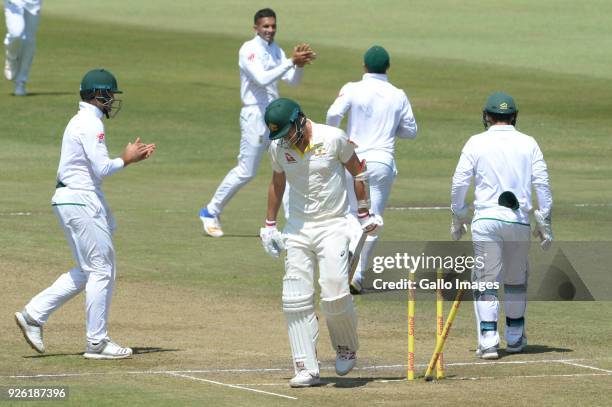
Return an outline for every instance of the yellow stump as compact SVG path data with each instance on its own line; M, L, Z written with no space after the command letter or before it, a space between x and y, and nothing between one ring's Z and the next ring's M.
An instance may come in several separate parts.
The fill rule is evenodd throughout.
M414 293L415 289L411 287L413 286L415 280L414 273L409 272L409 279L411 286L408 291L408 357L407 380L414 380L415 369L414 348L414 328L415 302Z
M442 269L438 269L436 272L437 287L436 294L436 333L437 331L436 340L436 348L441 341L444 325L444 299L442 291L440 287L444 280L444 274ZM437 359L436 370L436 378L439 379L444 378L443 354L441 351Z
M434 370L439 356L442 351L452 325L455 319L464 291L463 289L458 289L455 300L452 306L450 311L442 333L442 336L437 344L429 363L425 375L425 380L429 381L433 380L433 370Z

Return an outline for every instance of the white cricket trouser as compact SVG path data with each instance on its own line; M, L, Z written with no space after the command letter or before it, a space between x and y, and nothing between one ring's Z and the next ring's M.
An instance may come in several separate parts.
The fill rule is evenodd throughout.
M357 317L349 290L348 278L349 266L349 235L348 218L343 217L312 223L307 223L297 227L289 223L284 231L286 248L285 273L283 280L283 306L288 326L289 336L296 374L300 369L307 369L317 375L319 368L316 356L316 344L318 337L318 324L314 309L314 284L315 268L319 268L320 308L326 319L332 347L336 351L347 350L357 351L359 347L357 332Z
M15 74L14 82L27 82L35 51L36 45L36 34L38 29L40 14L33 14L21 7L7 0L4 1L7 32L4 41L6 49L6 57L12 60L18 60L18 68Z
M396 173L392 167L386 164L377 162L367 162L367 168L371 206L371 212L378 215L383 216L385 207L389 197ZM361 284L363 279L363 275L367 269L371 255L375 247L376 242L382 230L379 230L376 235L368 235L364 244L360 258L360 261L355 271L353 279ZM347 188L351 213L356 217L358 206L354 191L353 177L347 170ZM358 239L360 235L360 231L353 237Z
M496 282L503 283L504 291L504 306L507 323L505 334L507 342L512 343L517 341L523 334L524 317L527 299L528 261L528 255L531 231L528 224L508 222L495 219L477 218L473 221L471 230L473 238L474 256L484 258L484 267L475 266L472 273L472 280L478 282ZM479 337L479 344L486 348L499 343L499 336L497 332L498 310L498 292L490 292L478 293L479 297L474 300L477 326ZM483 336L483 326L485 330L495 331L494 335ZM518 326L512 322L518 320Z
M285 277L298 277L308 282L314 291L314 282L315 268L319 268L319 277L318 281L321 288L320 299L330 299L349 293L348 278L349 264L348 260L349 230L347 226L348 218L341 217L318 222L305 223L300 229L293 229L291 224L288 224L283 233L285 238L286 250Z
M219 216L227 204L238 191L242 187L255 177L264 152L267 150L270 143L268 136L268 130L265 124L263 116L265 111L265 106L252 105L243 107L240 116L241 137L239 154L237 158L237 166L232 169L226 176L218 187L207 207L210 214L214 216Z
M108 337L107 323L115 279L115 254L112 241L112 235L115 225L112 213L102 198L92 191L79 191L66 188L58 188L52 200L54 210L62 226L76 262L77 266L59 277L51 286L34 297L25 307L27 313L39 324L45 324L52 313L67 301L85 289L86 296L87 338L89 342L99 342Z

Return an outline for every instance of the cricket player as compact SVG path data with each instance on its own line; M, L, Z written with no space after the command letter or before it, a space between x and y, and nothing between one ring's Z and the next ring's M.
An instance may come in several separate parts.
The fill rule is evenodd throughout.
M237 166L229 172L218 187L210 202L199 211L200 218L203 223L205 233L213 237L223 236L220 220L220 216L224 208L233 196L256 175L263 153L268 149L269 143L263 117L266 106L279 96L278 81L282 80L291 86L299 84L303 75L303 67L317 56L308 45L302 44L295 47L291 58L286 58L285 53L274 41L277 28L275 12L268 8L257 11L254 17L254 25L255 37L242 45L239 52L239 62L241 86L241 97L243 105L240 115L241 138Z
M265 251L274 257L279 257L281 249L286 248L285 270L282 301L288 328L296 376L290 382L290 387L308 387L320 384L319 366L316 353L316 345L318 338L318 322L314 310L314 290L315 267L319 269L319 282L321 289L320 307L326 318L333 348L336 352L336 374L345 376L354 366L359 345L357 335L357 318L348 284L350 231L348 224L348 202L345 169L355 176L355 193L360 203L359 217L364 233L373 233L382 223L382 217L372 215L367 207L366 172L346 134L342 130L313 122L307 118L295 101L282 98L271 103L265 111L265 123L270 131L269 138L274 141L269 148L273 171L268 193L266 226L259 231ZM289 216L282 236L276 226L277 214L282 201L286 182L289 186Z
M327 124L338 128L348 110L349 114L347 124L347 133L350 139L356 146L356 152L360 159L366 159L372 212L382 217L397 171L394 155L396 138L415 139L417 132L417 124L409 101L404 91L393 86L388 80L387 73L390 66L390 56L382 46L373 46L364 53L364 74L361 81L347 83L341 89L338 96L327 112ZM358 295L361 291L363 275L367 267L369 259L381 230L376 234L368 235L362 252L360 261L351 283L351 292ZM349 199L351 213L356 216L358 207L353 194L349 192ZM352 182L348 182L349 191L352 189Z
M4 41L5 49L5 61L4 74L6 79L14 82L14 96L27 96L26 86L36 47L36 34L38 29L41 6L41 0L4 0L4 6L7 31Z
M117 345L108 336L107 323L116 273L116 263L112 237L115 227L115 221L101 189L103 179L119 171L128 165L149 158L155 150L155 144L143 144L138 137L134 143L128 143L120 158L110 159L105 142L106 138L102 117L111 118L119 111L120 101L115 99L115 95L121 92L113 75L105 69L93 69L84 76L81 83L79 111L69 122L64 132L57 178L56 191L52 199L52 206L62 226L76 263L75 267L58 278L55 283L34 297L21 312L15 313L15 319L27 342L39 353L45 352L42 330L50 315L68 300L85 289L87 345L84 357L90 359L118 359L130 357L133 350Z
M484 259L484 266L473 268L472 280L478 282L503 283L506 322L505 335L507 353L520 353L527 344L525 329L525 315L527 299L528 255L530 236L530 226L529 213L532 209L531 192L533 187L537 196L539 207L534 213L536 224L534 235L540 238L542 248L548 249L553 239L551 224L552 198L546 164L537 142L531 137L515 130L518 109L512 97L504 93L494 93L487 99L483 112L483 121L486 131L471 137L464 146L452 180L451 199L452 220L451 227L451 238L458 241L467 230L468 207L464 200L473 177L475 181L474 213L471 228L475 256ZM486 359L497 359L500 340L498 330L498 289L474 292L474 302L478 334L477 356Z

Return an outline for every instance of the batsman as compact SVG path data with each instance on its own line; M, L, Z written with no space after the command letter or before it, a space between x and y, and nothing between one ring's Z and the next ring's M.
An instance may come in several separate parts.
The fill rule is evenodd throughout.
M538 199L539 207L534 213L536 224L534 235L539 237L543 249L548 249L553 239L551 225L552 198L546 164L542 153L535 139L516 130L515 126L518 112L514 99L506 93L496 92L488 98L483 110L483 123L486 131L471 137L464 146L452 180L451 199L452 220L451 233L452 240L459 240L467 230L468 210L465 200L472 178L475 178L474 195L474 215L471 225L473 244L475 257L484 258L483 266L473 268L472 279L477 282L503 283L504 298L506 353L521 353L527 344L525 329L525 315L527 300L528 256L530 233L529 213L532 209L531 193L534 188ZM473 292L478 335L477 356L484 359L497 359L500 342L498 327L499 292L495 289Z
M295 101L282 98L274 101L266 108L264 119L269 130L271 163L273 172L268 194L267 218L259 233L266 253L279 258L281 250L286 249L282 302L287 324L295 371L295 375L290 382L290 387L307 387L320 385L319 364L317 358L318 323L314 305L314 289L315 268L319 269L320 307L326 319L332 346L336 353L336 374L344 376L354 368L359 344L357 334L357 318L349 288L349 243L350 239L349 214L345 169L353 175L355 193L359 204L360 220L364 234L373 233L382 223L382 217L370 214L365 162L360 162L343 130L310 121ZM288 203L289 216L282 235L276 227L277 213L282 202L286 183L289 187Z

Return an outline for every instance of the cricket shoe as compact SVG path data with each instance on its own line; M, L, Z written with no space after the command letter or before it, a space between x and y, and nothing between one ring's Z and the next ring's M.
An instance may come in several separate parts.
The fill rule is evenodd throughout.
M5 60L4 75L7 80L11 81L15 78L15 74L17 70L17 59L12 59L5 55Z
M486 360L495 360L499 358L499 355L497 351L498 350L498 346L497 345L490 347L486 348L482 348L479 344L477 351L476 349L476 356Z
M44 353L45 349L43 341L43 333L42 326L33 321L29 316L25 310L15 313L15 320L18 326L22 332L27 343L35 350L39 353Z
M209 213L206 207L205 207L200 210L199 216L203 224L204 231L210 236L215 238L222 237L224 234L221 227L220 220L218 216L214 216Z
M298 372L290 381L290 387L295 388L299 388L319 386L321 383L319 374L312 373L311 371L304 369Z
M346 348L343 347L342 349L337 351L336 361L335 365L336 375L343 376L349 373L354 367L357 361L356 352L350 351Z
M131 348L124 348L111 341L109 337L96 344L88 342L87 351L82 355L88 359L103 360L128 358L132 356L133 352Z
M518 353L522 352L527 345L527 340L526 336L523 335L519 340L513 343L512 344L508 343L506 349L505 348L506 353Z
M13 94L16 96L26 96L27 94L25 84L25 82L21 81L17 82L15 82L15 85Z

